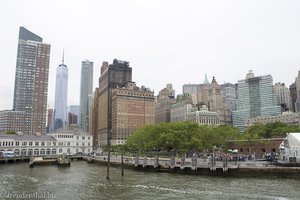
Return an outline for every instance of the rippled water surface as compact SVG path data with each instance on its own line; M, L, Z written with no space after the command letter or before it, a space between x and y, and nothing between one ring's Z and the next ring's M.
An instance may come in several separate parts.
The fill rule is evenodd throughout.
M110 180L106 180L106 167L93 164L88 164L83 161L73 161L70 168L59 168L55 166L38 166L34 168L29 168L29 163L5 164L0 164L0 199L70 199L74 200L103 199L202 199L226 199L230 200L235 199L260 199L281 200L300 199L300 178L279 178L275 177L263 178L238 178L184 175L135 171L129 169L125 171L125 176L121 178L121 173L120 168L111 168L111 175Z

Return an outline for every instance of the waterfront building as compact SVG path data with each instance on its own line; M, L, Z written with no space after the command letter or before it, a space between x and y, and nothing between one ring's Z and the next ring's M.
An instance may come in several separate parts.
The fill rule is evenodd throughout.
M18 111L22 111L26 112L29 119L27 120L31 123L29 124L31 134L38 133L46 133L46 115L47 107L48 85L49 66L50 52L50 44L43 43L43 39L39 36L31 32L24 27L20 27L19 31L19 35L17 55L15 79L14 92L13 106L13 110ZM25 126L22 132L26 132L29 128Z
M53 109L51 108L52 109L48 109L47 112L47 123L46 132L48 133L52 131L53 127Z
M99 144L107 144L108 139L109 140L112 129L112 90L119 87L123 87L127 83L132 81L132 69L129 65L129 62L125 61L121 61L116 59L114 59L112 64L108 65L108 62L103 62L100 75L99 81L98 112L98 130L97 132L99 136Z
M220 125L221 125L219 114L216 112L209 111L206 105L202 105L198 110L196 106L196 110L189 110L191 111L187 113L186 120L187 121L196 123L200 125L207 125L211 127L216 127Z
M292 83L289 88L290 89L291 103L291 109L292 109L291 111L295 112L296 108L295 110L295 106L297 98L297 94L296 83Z
M186 121L186 118L187 114L192 108L193 107L192 100L191 96L188 94L184 94L182 95L178 95L175 104L171 105L170 114L171 122L173 122L180 121L178 122Z
M263 116L276 115L281 114L281 110L280 106L278 106L276 97L273 91L273 80L271 75L268 75L255 77L251 69L247 75L246 74L246 79L238 81L238 91L237 106L237 110L232 112L233 125L239 128L243 132L248 119L253 118L259 116Z
M0 132L12 131L26 133L24 134L29 134L30 132L30 120L29 122L30 117L27 115L29 114L24 111L4 110L0 111Z
M57 131L49 133L43 135L23 134L18 135L4 134L0 134L0 151L15 151L16 155L23 156L30 156L55 155L59 155L63 154L70 155L81 152L84 153L88 153L92 152L92 136L88 133L82 130L78 129L58 129Z
M66 127L67 121L67 108L68 88L68 70L67 65L64 64L64 57L63 55L62 63L57 67L56 78L55 99L54 111L53 130L54 130Z
M170 122L170 113L171 105L175 103L176 103L175 95L175 91L173 89L172 84L167 84L166 88L162 89L159 93L156 99L155 106L155 123L157 124L163 122Z
M258 116L254 118L250 118L247 122L246 126L250 126L258 123L259 124L265 124L277 122L281 122L286 124L289 125L297 125L298 127L300 120L300 113L288 112L283 112L282 114L276 115L262 116Z
M292 164L300 164L300 133L288 133L287 136L280 145L280 155L279 160L281 163Z
M277 83L273 86L273 90L276 95L278 104L279 105L282 107L283 111L290 111L292 110L291 99L290 92L289 88L286 87L284 83Z
M93 86L93 62L87 60L83 61L82 60L81 77L80 96L80 127L82 130L89 131L89 112L92 104Z
M111 144L113 145L124 144L127 138L136 130L146 125L150 124L154 124L154 92L150 91L150 89L142 86L141 88L136 86L135 82L128 82L125 86L118 88L113 89L112 94L112 125Z

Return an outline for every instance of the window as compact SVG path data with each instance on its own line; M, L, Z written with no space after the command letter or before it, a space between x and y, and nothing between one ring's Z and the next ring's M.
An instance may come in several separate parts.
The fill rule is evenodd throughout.
M45 142L41 142L41 146L45 146Z
M82 140L85 140L85 138L86 137L82 136Z
M62 148L59 148L59 153L62 153L63 152Z
M67 146L70 146L70 142L67 142Z
M79 146L79 142L76 142L76 146Z
M16 146L19 146L19 142L16 142ZM0 145L1 147L1 142Z
M29 146L32 146L32 142L29 142Z
M35 146L39 146L39 142L35 142Z
M53 142L53 146L56 146L56 142Z
M82 142L82 146L85 146L85 144L86 143Z
M22 146L27 146L27 142L22 142Z
M76 139L79 140L79 136L76 136Z

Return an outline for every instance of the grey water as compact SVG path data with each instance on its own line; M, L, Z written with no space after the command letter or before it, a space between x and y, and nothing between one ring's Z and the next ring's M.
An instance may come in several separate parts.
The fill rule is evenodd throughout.
M137 171L130 169L126 169L124 177L122 177L120 168L111 168L110 173L110 179L106 180L106 167L95 164L89 164L83 161L73 161L70 168L59 168L55 165L49 166L37 166L29 169L29 163L18 163L0 164L0 199L58 199L66 200L70 199L74 200L105 199L124 199L128 200L135 199L141 200L156 199L160 200L167 199L217 199L232 200L236 199L288 200L293 200L300 199L300 178L260 177L221 177L194 175L186 175Z

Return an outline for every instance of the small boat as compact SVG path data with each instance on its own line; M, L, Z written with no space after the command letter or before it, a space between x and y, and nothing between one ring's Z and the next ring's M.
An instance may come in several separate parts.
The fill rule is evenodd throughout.
M43 159L43 157L32 157L30 160L30 162L29 167L32 168L35 166L40 165L46 165L57 164L57 159Z
M61 157L57 159L57 166L60 167L70 167L70 160L68 158L64 157Z

